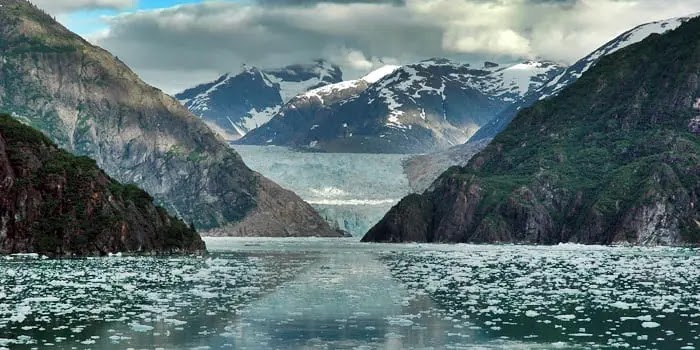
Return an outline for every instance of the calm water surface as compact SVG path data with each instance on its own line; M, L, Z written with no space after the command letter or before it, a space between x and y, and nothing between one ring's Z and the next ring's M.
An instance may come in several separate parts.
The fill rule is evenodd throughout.
M208 239L210 256L177 258L119 257L73 260L52 260L28 256L0 257L0 348L190 349L194 348L269 349L523 349L568 348L700 349L700 255L698 250L661 248L652 249L588 247L568 245L553 247L506 246L369 245L350 240L314 239Z

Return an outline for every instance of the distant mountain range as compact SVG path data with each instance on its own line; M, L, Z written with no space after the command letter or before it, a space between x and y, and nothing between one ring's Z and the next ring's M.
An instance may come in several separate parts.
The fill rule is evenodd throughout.
M290 101L266 124L248 133L238 143L252 145L276 145L330 152L405 153L421 153L443 149L466 142L481 127L510 105L528 95L562 72L565 68L549 62L528 62L504 68L492 63L477 68L443 59L430 59L419 63L399 67L387 66L360 79L322 87L300 95Z
M236 140L252 130L266 123L279 111L281 106L297 95L312 89L342 81L342 73L339 67L322 60L318 60L310 64L297 64L278 69L265 70L245 65L240 73L227 73L216 80L184 91L174 96L195 114L199 116L218 134L228 141Z
M656 33L662 33L675 28L693 16L689 16L641 25L621 35L568 68L548 61L531 61L504 67L489 61L479 68L438 58L400 67L390 65L357 80L341 81L342 73L338 67L323 61L271 70L248 68L238 75L227 74L214 82L196 87L177 95L194 113L201 116L211 127L228 140L249 145L275 145L328 152L411 153L437 152L470 140L475 141L492 138L507 126L519 110L556 94L575 81L603 57ZM296 72L287 75L280 72Z

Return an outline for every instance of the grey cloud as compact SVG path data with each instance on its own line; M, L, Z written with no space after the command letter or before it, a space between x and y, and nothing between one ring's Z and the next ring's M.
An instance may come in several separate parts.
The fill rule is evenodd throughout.
M236 70L244 63L265 67L273 67L320 58L326 58L341 65L346 73L346 78L353 78L383 63L408 63L431 57L444 57L475 62L484 60L509 61L518 59L539 57L567 63L576 60L623 31L643 22L687 14L700 7L700 0L683 0L670 4L664 0L631 1L617 0L436 0L371 1L259 0L265 3L213 2L154 11L144 11L113 17L107 20L110 30L90 39L117 54L147 80L169 92L174 92L227 71Z
M336 3L343 4L366 3L375 4L382 3L386 3L390 4L399 5L405 4L405 0L257 0L256 3L263 5L291 6L311 6L322 3Z
M60 14L78 10L105 9L119 9L128 8L136 5L137 0L33 0L32 2L39 7L46 10L51 13Z

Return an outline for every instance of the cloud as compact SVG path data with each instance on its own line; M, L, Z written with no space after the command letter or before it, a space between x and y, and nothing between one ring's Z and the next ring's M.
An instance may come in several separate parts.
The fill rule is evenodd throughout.
M644 22L689 14L700 9L700 0L679 0L671 3L665 0L388 0L381 1L356 0L259 0L255 2L212 2L124 14L106 19L109 30L90 38L123 59L148 81L170 92L174 92L227 71L236 70L244 63L265 67L276 67L323 57L341 65L349 78L360 76L370 69L386 63L408 63L431 57L447 57L459 60L477 62L484 60L510 61L528 58L543 58L568 63L573 62L624 31Z
M138 0L33 0L32 2L39 7L53 14L62 14L82 10L109 9L123 9L135 6Z
M342 4L365 3L371 3L375 4L380 3L396 4L397 5L404 4L406 0L257 0L256 3L263 5L290 6L311 6L316 5L320 3L337 3Z

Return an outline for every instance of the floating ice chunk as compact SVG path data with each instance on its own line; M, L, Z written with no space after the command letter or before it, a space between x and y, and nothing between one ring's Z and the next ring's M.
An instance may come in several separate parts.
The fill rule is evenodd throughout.
M152 326L144 325L137 323L133 323L129 325L131 329L136 332L140 332L142 333L151 331L155 328Z
M19 305L16 309L14 314L9 318L9 321L12 322L21 323L25 321L28 315L30 315L32 311L31 307L28 305Z
M618 301L611 304L610 305L610 306L621 309L626 310L631 309L635 309L639 306L635 303L628 303L620 301Z

